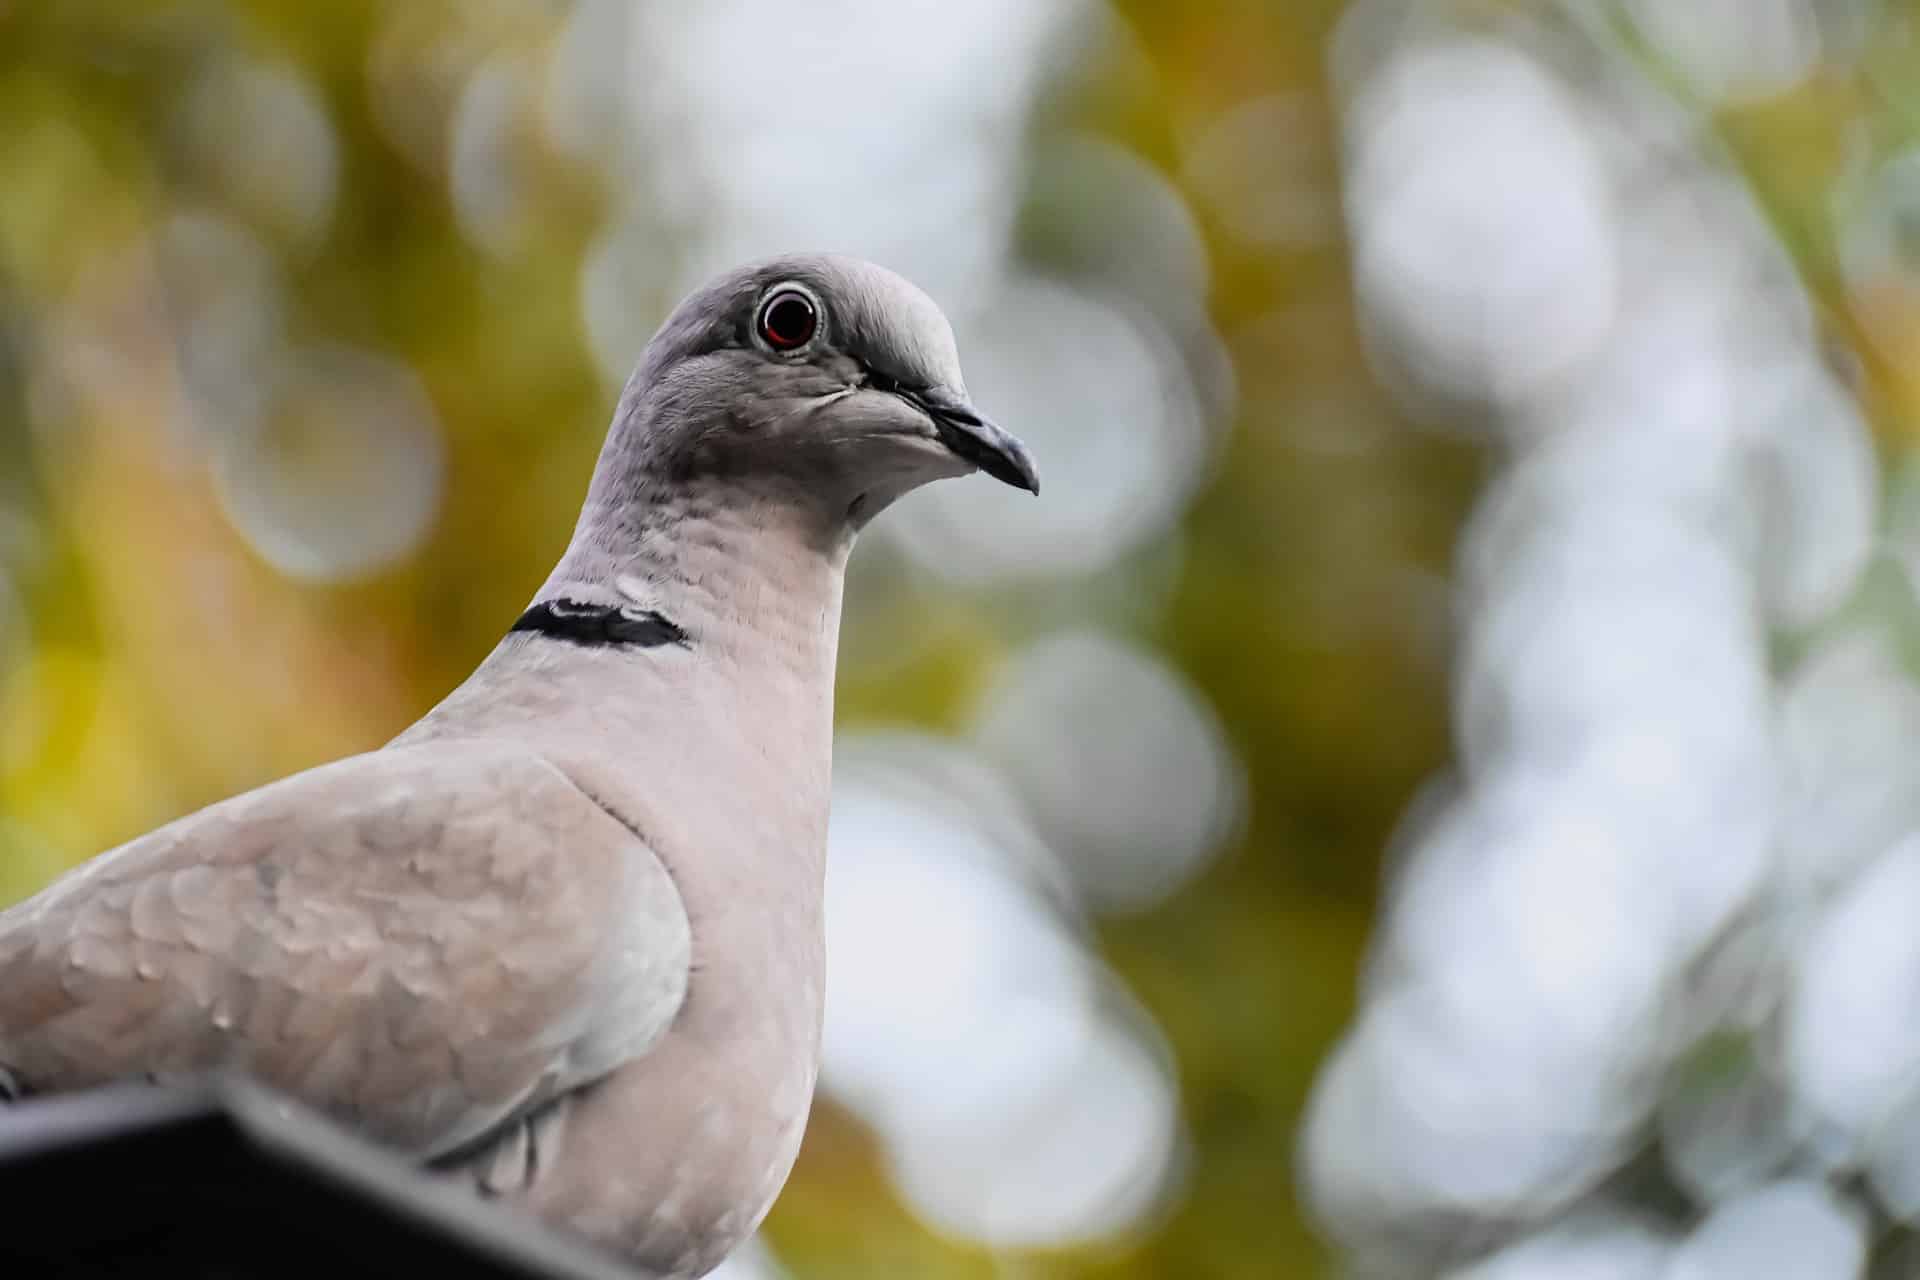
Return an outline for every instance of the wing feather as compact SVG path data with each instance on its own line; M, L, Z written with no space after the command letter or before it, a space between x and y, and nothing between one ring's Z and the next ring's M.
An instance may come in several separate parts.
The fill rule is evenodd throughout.
M543 758L509 746L441 744L396 748L331 764L204 810L93 860L36 897L0 914L0 1060L35 1091L61 1091L114 1081L237 1067L390 1144L427 1158L461 1147L533 1105L641 1055L670 1022L686 990L691 932L670 875L647 844Z

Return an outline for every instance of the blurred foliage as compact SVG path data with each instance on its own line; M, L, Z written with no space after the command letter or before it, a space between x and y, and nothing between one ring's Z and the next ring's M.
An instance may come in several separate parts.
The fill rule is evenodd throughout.
M458 225L444 164L453 94L467 72L504 49L529 57L554 37L564 6L528 3L374 2L0 0L0 901L23 896L63 867L184 811L324 759L377 745L449 690L495 642L565 543L613 398L591 361L579 314L580 259L614 196L600 172L534 138L515 151L528 201L509 253L478 245ZM1168 654L1213 703L1248 774L1251 815L1230 854L1161 909L1100 926L1108 956L1165 1029L1178 1059L1192 1146L1184 1195L1144 1237L1073 1255L997 1258L931 1236L895 1203L859 1126L824 1107L767 1234L798 1276L1189 1276L1228 1279L1318 1274L1324 1257L1293 1200L1293 1132L1316 1067L1346 1020L1390 834L1418 788L1448 757L1446 576L1456 534L1486 461L1464 438L1410 429L1370 376L1339 230L1339 155L1325 46L1343 7L1328 0L1126 0L1128 42L1082 49L1035 111L1027 146L1067 127L1118 138L1184 188L1186 148L1200 125L1244 101L1276 97L1301 119L1285 169L1327 217L1326 235L1273 246L1239 239L1194 198L1212 262L1212 317L1232 356L1240 399L1223 457L1174 538L1086 581L957 593L920 585L857 606L876 630L919 636L904 663L847 664L839 697L843 722L912 720L952 728L994 661L1022 638L1064 616L1109 618ZM342 586L297 583L263 561L224 518L168 353L142 341L152 237L169 211L201 207L241 221L273 249L286 282L286 331L295 342L350 342L392 354L420 376L447 447L447 487L430 539L396 566ZM1837 263L1836 225L1873 158L1912 145L1920 119L1909 21L1858 64L1710 117L1797 255L1889 443L1907 439L1920 412L1920 274L1846 292ZM239 199L182 129L183 90L234 49L299 71L332 122L339 155L331 213L317 230L275 202ZM1049 217L1058 194L1036 172L1021 242L1036 264L1073 261L1079 222ZM369 65L401 66L414 98L403 130L376 120ZM1133 588L1144 577L1172 584L1144 607ZM9 579L30 629L6 626ZM240 120L233 147L275 145ZM118 326L109 345L72 324ZM1480 4L1491 22L1529 6Z

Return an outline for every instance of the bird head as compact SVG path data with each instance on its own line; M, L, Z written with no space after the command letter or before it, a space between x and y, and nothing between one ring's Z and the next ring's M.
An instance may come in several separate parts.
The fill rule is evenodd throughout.
M624 446L648 471L679 483L730 482L816 509L830 520L855 529L902 495L929 481L979 471L1037 494L1038 476L1025 446L978 410L965 389L952 329L936 304L906 279L872 264L844 257L809 255L765 260L725 274L682 301L655 336L626 390L616 427L628 427Z

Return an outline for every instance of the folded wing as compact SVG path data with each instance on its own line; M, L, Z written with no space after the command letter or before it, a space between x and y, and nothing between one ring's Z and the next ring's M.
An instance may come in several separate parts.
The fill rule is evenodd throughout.
M105 855L0 916L0 1064L31 1092L63 1091L129 1078L161 1078L221 1068L241 1069L401 1151L429 1159L466 1146L551 1098L643 1054L672 1020L687 989L690 927L671 878L647 842L542 758L510 746L440 743L373 753L319 768L196 813Z

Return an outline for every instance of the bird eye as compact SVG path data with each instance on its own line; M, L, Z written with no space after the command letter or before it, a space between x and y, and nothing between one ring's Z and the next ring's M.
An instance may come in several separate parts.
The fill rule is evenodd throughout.
M758 326L760 335L774 351L789 352L804 346L815 334L818 321L816 307L810 298L797 290L789 289L774 294L763 305L759 313Z

